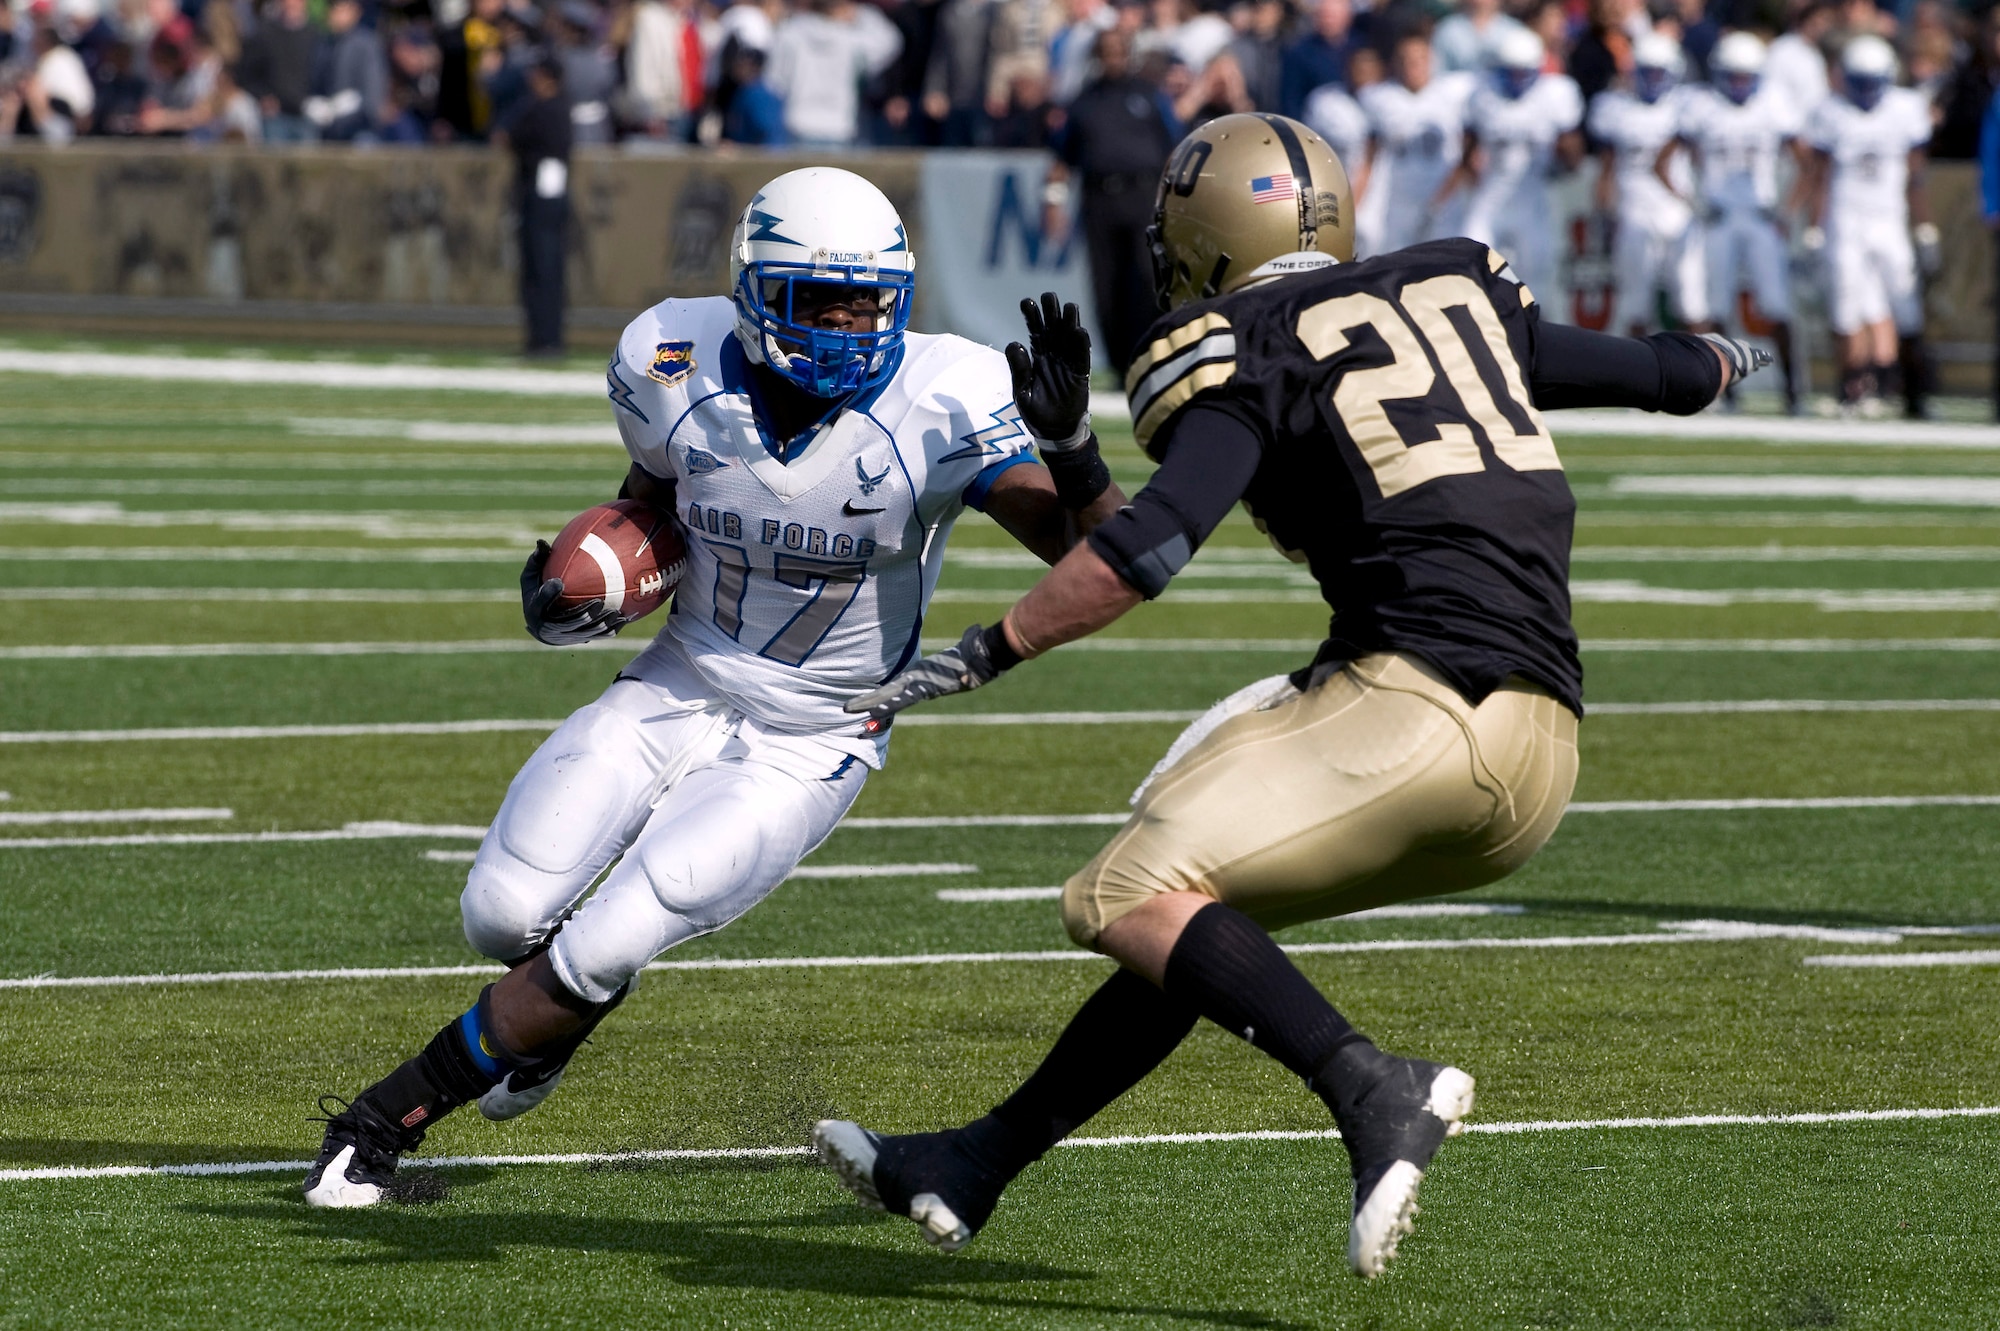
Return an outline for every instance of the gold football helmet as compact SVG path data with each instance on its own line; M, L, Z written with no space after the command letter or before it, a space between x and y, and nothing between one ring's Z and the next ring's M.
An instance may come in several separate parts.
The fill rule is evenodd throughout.
M1147 233L1161 310L1231 291L1249 280L1254 270L1280 256L1304 251L1328 254L1344 263L1353 260L1354 205L1347 173L1335 153L1320 136L1302 123L1272 113L1231 114L1209 122L1182 140L1169 160L1157 190L1154 222Z

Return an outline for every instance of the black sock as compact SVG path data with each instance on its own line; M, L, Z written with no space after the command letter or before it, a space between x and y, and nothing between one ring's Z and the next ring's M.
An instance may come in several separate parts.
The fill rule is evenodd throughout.
M994 1111L960 1131L960 1145L990 1172L1008 1180L1145 1077L1171 1054L1196 1023L1198 1014L1133 972L1120 969L1083 1004L1036 1071Z
M1873 375L1877 395L1885 398L1900 396L1903 386L1901 366L1893 361L1874 366Z
M1309 1084L1343 1046L1367 1042L1292 964L1273 939L1250 919L1220 902L1204 907L1190 919L1166 962L1165 992L1265 1051ZM1314 1090L1326 1098L1328 1089L1314 1083Z
M1903 392L1907 414L1921 415L1931 388L1931 366L1926 346L1921 334L1911 334L1900 338L1898 352Z
M423 1050L357 1097L368 1102L403 1134L405 1151L420 1144L429 1126L457 1107L486 1093L499 1079L480 1065L493 1059L475 1056L468 1042L467 1019L476 1021L487 997L483 991L480 1002L470 1012L452 1020L433 1037Z

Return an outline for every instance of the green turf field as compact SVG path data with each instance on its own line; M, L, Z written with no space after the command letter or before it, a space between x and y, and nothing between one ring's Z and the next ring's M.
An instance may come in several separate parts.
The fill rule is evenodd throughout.
M1775 439L1557 433L1581 505L1575 579L1592 706L1576 805L1549 847L1520 875L1427 912L1320 922L1283 935L1309 976L1387 1048L1452 1059L1479 1077L1478 1127L1439 1156L1417 1231L1385 1278L1365 1285L1345 1272L1346 1164L1318 1102L1264 1057L1208 1027L1086 1135L1028 1173L967 1252L936 1255L907 1223L863 1214L797 1151L815 1118L836 1114L895 1131L943 1126L980 1113L1026 1072L1109 964L1069 947L1047 893L1093 852L1186 715L1311 656L1325 613L1299 575L1234 519L1165 597L1109 631L900 724L891 762L802 876L728 930L676 951L597 1037L548 1106L507 1126L454 1116L409 1164L422 1199L358 1214L308 1211L293 1168L208 1169L310 1158L320 1093L352 1094L408 1054L478 991L455 902L479 830L548 723L595 696L646 633L598 649L546 650L521 633L515 577L527 543L615 489L626 464L585 364L545 397L450 382L501 362L433 363L437 385L386 389L6 373L0 360L0 1067L0 1326L515 1326L1989 1327L2000 1321L1999 1123L2000 1097L2000 432L1987 444ZM942 643L1032 585L1036 565L974 515L961 522L929 631ZM1146 465L1110 424L1114 471L1133 490ZM175 348L100 347L104 363ZM430 973L276 977L359 968Z

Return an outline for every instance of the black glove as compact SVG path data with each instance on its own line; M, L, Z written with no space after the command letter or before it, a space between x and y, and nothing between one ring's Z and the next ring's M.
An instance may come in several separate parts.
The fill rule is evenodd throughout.
M1007 659L997 660L988 629L976 624L967 629L958 646L923 657L873 691L848 701L843 709L850 713L868 712L867 733L880 733L900 711L922 702L979 688L1020 659L1002 640L1001 653Z
M546 612L564 590L561 579L544 579L542 575L552 549L547 542L538 540L523 569L521 580L524 619L529 633L544 644L555 646L572 645L616 634L629 620L605 609L602 600L593 600L552 619Z
M1062 451L1080 446L1089 435L1090 338L1075 304L1060 305L1056 293L1044 292L1038 305L1033 299L1022 299L1021 308L1029 336L1028 346L1012 342L1004 350L1012 372L1014 395L1024 424L1040 449Z
M1774 357L1770 352L1742 341L1716 333L1705 333L1698 336L1718 349L1730 363L1733 373L1733 381L1741 381L1756 371L1773 363Z

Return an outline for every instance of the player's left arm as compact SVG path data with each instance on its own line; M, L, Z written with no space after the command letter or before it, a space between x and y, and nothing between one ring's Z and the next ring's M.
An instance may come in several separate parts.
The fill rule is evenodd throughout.
M922 658L879 688L845 704L849 712L868 712L870 730L880 730L900 711L927 700L978 688L1022 661L1101 630L1144 601L1160 594L1246 491L1261 460L1265 439L1248 416L1219 403L1199 402L1182 409L1161 431L1162 464L1139 494L1074 548L994 626L970 626L956 647Z
M1054 293L1043 293L1039 301L1026 299L1020 303L1029 343L1011 343L1006 349L1016 407L1045 467L1011 466L1000 472L984 495L981 507L1023 545L1051 565L1127 502L1103 462L1089 418L1090 339L1076 304L1062 304Z

